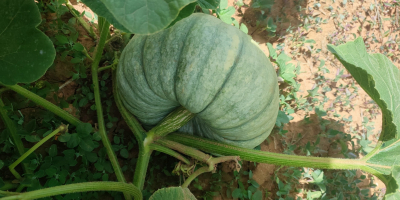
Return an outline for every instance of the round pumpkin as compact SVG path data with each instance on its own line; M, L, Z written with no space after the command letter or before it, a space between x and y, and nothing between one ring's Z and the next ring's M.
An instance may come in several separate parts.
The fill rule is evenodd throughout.
M226 143L246 148L253 148L263 142L269 135L275 123L279 107L278 86L276 73L270 61L249 36L233 26L229 25L210 15L202 14L193 14L165 30L151 35L135 35L123 51L120 60L117 73L117 90L126 109L138 118L141 123L147 126L154 126L177 107L182 106L196 115L193 119L179 130L182 132L212 139Z

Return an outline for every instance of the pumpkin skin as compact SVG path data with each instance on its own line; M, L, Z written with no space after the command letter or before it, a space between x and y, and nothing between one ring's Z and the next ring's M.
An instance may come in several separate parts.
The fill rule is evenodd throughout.
M180 132L195 135L246 148L253 148L263 142L269 135L276 121L279 105L278 84L275 70L269 60L249 36L233 26L227 24L212 16L204 14L193 14L165 30L151 35L135 35L122 52L117 72L117 92L127 110L137 117L140 122L147 127L154 126L177 107L182 106L196 115L190 122L181 128Z

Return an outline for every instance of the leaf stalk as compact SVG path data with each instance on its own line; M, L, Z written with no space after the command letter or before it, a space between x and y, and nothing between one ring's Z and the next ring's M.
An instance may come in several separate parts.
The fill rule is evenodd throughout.
M10 85L3 85L6 87L29 99L39 105L45 108L51 112L65 120L70 124L74 126L76 126L83 122L81 122L81 121L66 111L62 109L43 98L18 85L14 85L8 86Z
M55 130L48 135L37 143L20 157L13 163L9 166L9 169L14 176L18 179L20 179L22 178L19 173L15 170L15 167L20 163L27 157L43 144L58 133L62 132L66 132L68 130L68 126L62 124Z
M9 117L7 113L7 111L4 107L6 106L0 97L0 114L8 130L15 145L17 150L21 156L25 153L25 149L24 147L21 139L17 132L17 130L15 126L15 124ZM29 169L28 164L24 163L23 166L24 172L27 173L31 174L33 172ZM0 94L1 96L1 91Z
M97 46L95 55L94 60L91 67L92 71L92 78L94 94L98 122L99 132L104 146L115 173L118 181L125 183L125 178L123 174L114 151L113 150L110 142L107 136L103 114L101 99L100 94L100 89L98 77L98 69L100 61L102 56L105 43L106 39L109 34L109 29L110 23L101 17L100 16L99 20L105 20L101 28L100 37L99 42ZM128 193L124 193L125 199L132 199Z

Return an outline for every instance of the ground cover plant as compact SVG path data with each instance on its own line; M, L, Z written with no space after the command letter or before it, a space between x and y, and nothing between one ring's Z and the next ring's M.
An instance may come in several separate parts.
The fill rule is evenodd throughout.
M397 2L380 2L366 8L368 14L376 13L375 20L369 21L363 16L350 16L348 12L334 12L356 2L339 1L340 7L327 6L324 11L320 8L327 2L316 1L312 7L302 8L303 1L294 2L294 9L306 19L302 27L292 28L282 16L274 16L273 1L236 2L205 0L160 2L146 1L82 1L97 14L89 24L83 17L94 14L77 12L68 1L41 1L19 0L0 2L0 12L5 14L1 23L0 113L3 120L0 141L0 198L5 199L29 199L44 198L67 199L98 199L103 198L124 199L196 199L192 192L199 198L210 199L223 189L227 198L253 199L379 199L385 194L385 199L398 199L400 195L398 186L399 176L398 150L399 130L399 70L388 58L397 63L397 37L391 36L391 30L385 30L383 15L388 8L396 11ZM182 107L174 105L157 118L156 123L138 123L137 117L143 122L148 116L132 115L123 95L118 95L118 71L127 58L120 54L124 48L140 48L134 43L127 44L133 33L154 39L182 24L176 24L197 15L217 16L221 27L230 25L242 35L266 32L272 43L266 44L271 62L278 68L276 82L275 73L269 74L276 83L280 82L278 113L267 117L277 117L273 133L266 140L269 146L243 145L223 142L185 134L185 130L180 128L198 117ZM325 118L329 115L341 116L332 106L338 104L344 109L354 109L351 102L362 89L376 102L366 112L376 116L379 109L382 113L382 131L378 137L373 131L374 126L365 115L362 119L362 130L354 128L348 131L331 129L332 121ZM321 56L316 39L307 39L305 31L310 30L320 33L327 22L313 13L330 11L338 31L332 34L326 50L335 56L358 83L339 85L332 103L327 96L332 90L330 85L350 76L338 68L334 77L330 79L327 64L335 61ZM292 134L287 125L300 110L314 114L305 116L305 124L316 123L322 134L315 135L316 140L301 144L308 132ZM313 74L314 86L299 97L302 88L299 76L304 69L299 62L295 64L292 59L308 55L310 62L318 61L317 72ZM338 33L348 31L354 24L345 22L348 18L375 26L380 36L367 33L365 39L354 36L351 42L348 35ZM269 175L277 187L274 191L264 191L255 167L263 163L280 166ZM357 175L356 169L372 174L385 184L385 190L371 194L369 189L376 186L372 180L364 190L357 186L367 175ZM252 8L259 14L254 27L231 16L239 9ZM233 174L232 179L226 182L218 163L225 163ZM56 68L59 62L69 63L61 73L52 76L49 67ZM161 177L174 177L171 172L179 175L177 183L159 184ZM207 172L214 172L206 189L202 183ZM380 54L371 54L369 47L381 43ZM74 85L79 87L70 94L58 92ZM123 129L116 105L129 129ZM282 141L283 151L275 153L277 141ZM284 51L286 43L292 43L291 51ZM50 82L64 77L68 77L65 82ZM328 143L330 148L328 152L320 143ZM341 120L352 122L352 115ZM399 22L394 14L393 25ZM143 94L144 99L152 97ZM283 39L289 42L279 43Z

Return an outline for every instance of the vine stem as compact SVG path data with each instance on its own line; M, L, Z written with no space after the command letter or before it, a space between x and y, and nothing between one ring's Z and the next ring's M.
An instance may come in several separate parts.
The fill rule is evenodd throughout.
M202 162L206 163L208 165L207 167L203 167L199 169L189 176L182 186L183 188L188 187L189 184L198 176L203 173L208 172L214 171L217 164L220 163L233 160L234 161L238 164L236 168L238 172L240 168L240 166L238 162L239 157L237 156L225 156L217 157L215 158L200 151L191 147L172 141L164 139L160 139L156 142L166 147L173 149L190 156L195 159Z
M143 189L146 175L148 166L152 151L149 147L146 147L142 149L139 149L138 159L136 165L133 181L133 184L137 187L142 190Z
M4 108L5 106L1 98L0 99L0 114L6 126L17 149L17 150L21 156L25 153L25 149L24 147L21 139L17 132L17 130L13 121L8 117L7 110ZM23 163L23 168L25 172L31 174L32 172L29 168L27 163ZM0 94L1 96L1 92Z
M107 137L104 120L101 100L100 93L100 89L98 77L98 69L99 65L102 55L105 44L106 39L108 36L110 23L103 18L101 16L98 21L103 21L101 29L99 42L97 46L95 55L94 60L91 67L92 71L92 78L94 94L98 122L99 132L101 136L103 144L107 152L110 161L116 174L118 181L125 183L125 178L119 165L116 155L111 146L111 144ZM125 199L132 199L128 193L124 193Z
M210 160L211 156L204 153L198 150L191 147L186 146L174 141L162 139L160 139L155 142L161 145L180 152L190 156L195 159L202 162L206 163Z
M149 146L144 146L144 141L146 137L146 131L142 127L135 117L126 110L122 103L121 98L117 90L116 75L115 71L113 71L113 88L115 101L120 112L125 121L134 135L138 143L139 149L138 159L136 165L135 172L133 180L133 184L141 190L143 189L145 179L148 165L152 151Z
M133 184L141 190L143 189L148 165L152 151L149 144L144 146L144 141L146 137L146 131L142 128L140 124L135 117L126 110L122 103L121 98L118 93L116 87L117 89L116 80L116 75L113 71L113 83L114 95L115 101L120 112L130 129L134 135L138 143L139 149L138 159L136 165L135 171L133 179Z
M181 187L183 188L187 188L194 179L198 176L204 173L212 171L213 170L210 170L208 166L204 166L202 167L197 170L192 174L188 177L182 185Z
M36 199L70 193L84 192L95 191L112 191L123 192L130 195L134 196L135 200L142 200L142 196L141 192L138 188L131 184L118 182L113 182L105 181L103 182L88 182L72 184L53 187L37 190L29 192L16 194L8 197L1 198L1 200L17 200L15 199L21 200Z
M51 112L67 121L68 123L72 125L77 126L82 122L66 111L62 109L48 101L41 97L18 85L14 85L8 86L10 85L3 85L6 87L29 99L39 105L45 108Z
M357 159L350 159L328 158L305 156L290 155L247 149L221 143L206 139L188 135L184 134L173 133L166 136L166 139L170 140L202 150L206 152L220 154L225 155L229 155L240 156L240 159L254 162L265 163L279 165L298 167L306 167L324 169L361 169L365 171L370 172L369 168L365 161Z
M93 39L97 39L97 37L93 30L93 28L91 29L90 25L86 23L86 21L74 11L74 9L69 0L66 4L65 2L67 8L68 8L70 12L79 22L82 26Z
M112 64L104 67L99 68L98 72L102 72L101 71L113 68L113 67L116 65Z
M1 195L4 196L10 196L17 195L20 193L16 192L12 192L4 191L0 190L0 197Z
M240 171L241 166L240 165L238 161L239 157L237 156L223 156L214 158L210 156L210 159L209 159L205 162L209 165L207 166L201 167L188 177L182 186L182 188L187 188L194 179L198 176L206 172L215 172L217 164L220 163L228 161L235 161L236 165L236 171Z
M111 36L110 39L107 40L105 44L107 44L111 42L117 38L120 37L122 38L123 36L124 35L128 33L123 33L119 34L117 33L113 33L115 34Z
M176 158L177 159L188 165L190 164L190 161L185 157L175 151L174 151L169 148L159 145L152 143L154 144L150 144L150 149L159 151L166 154Z
M114 68L118 65L119 61L119 60L117 52L114 52L114 60L112 64L110 65L99 68L98 67L98 72L100 72L104 70L111 69L116 69Z
M22 178L19 173L15 170L15 167L20 163L27 157L32 153L39 147L55 135L60 132L64 132L67 131L68 127L69 126L64 125L60 125L58 128L41 140L37 143L20 157L13 163L9 166L9 169L14 176L18 179L20 179Z
M177 131L177 130L186 124L192 119L194 118L195 114L191 113L186 109L182 106L177 108L169 114L160 122L153 128L149 131L145 140L144 141L144 145L146 145L150 144L167 135L170 133Z
M1 187L0 188L0 192L2 192L7 190L14 189L18 187L18 184L17 183L13 183L13 181L4 181L4 185Z

